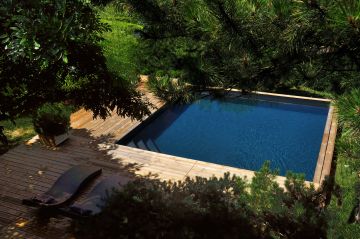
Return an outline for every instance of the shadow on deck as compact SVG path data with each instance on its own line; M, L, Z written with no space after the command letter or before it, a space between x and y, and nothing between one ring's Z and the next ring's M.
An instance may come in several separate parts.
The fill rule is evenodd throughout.
M85 129L73 129L69 140L55 150L47 148L36 141L30 145L20 145L0 157L0 238L67 238L72 237L68 229L72 220L59 215L42 213L38 210L30 208L21 204L21 199L46 192L60 175L65 171L75 165L82 164L96 165L103 169L103 173L85 192L89 191L96 182L107 176L115 173L130 176L134 176L139 167L135 164L123 164L118 160L114 160L112 156L106 153L113 148L110 146L100 148L99 143L110 141L115 137L111 134L94 137L92 131Z

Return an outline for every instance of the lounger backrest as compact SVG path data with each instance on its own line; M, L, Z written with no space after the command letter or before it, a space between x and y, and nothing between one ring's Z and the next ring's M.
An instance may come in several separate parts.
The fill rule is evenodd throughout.
M56 198L59 198L67 194L74 194L86 179L90 178L93 176L100 174L101 170L102 169L97 167L86 165L78 165L71 168L59 177L57 180L49 190L46 194L50 195Z

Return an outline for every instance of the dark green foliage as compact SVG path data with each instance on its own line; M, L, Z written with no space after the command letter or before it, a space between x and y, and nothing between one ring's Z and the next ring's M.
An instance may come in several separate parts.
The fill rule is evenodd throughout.
M134 86L123 79L110 73L107 68L106 61L99 43L102 39L101 34L109 30L108 25L101 22L96 12L88 1L77 0L71 1L58 0L54 1L40 0L29 1L11 0L0 1L0 121L8 119L12 120L20 115L29 115L40 105L47 102L59 102L70 99L74 105L93 111L94 117L98 116L105 118L116 108L118 114L138 119L149 113L147 106L141 99L141 95L134 90Z
M336 101L336 105L338 109L338 113L339 121L342 127L352 129L353 133L358 135L359 137L360 135L360 89L354 89L349 92L349 93L342 96Z
M267 0L263 1L241 0L187 0L183 1L163 0L117 0L128 5L138 23L145 27L138 32L142 42L142 73L153 73L160 69L164 71L179 70L185 72L183 79L197 85L228 87L236 87L244 89L257 89L274 90L303 85L317 89L341 93L352 87L359 87L360 77L360 41L359 1L355 0L343 0L329 1L325 0L303 1Z
M342 129L342 135L338 141L338 147L342 153L349 157L354 158L360 158L360 89L353 89L352 91L338 98L336 104L338 111L338 116L340 125Z
M34 130L39 134L47 136L56 136L68 132L70 125L70 120L71 108L61 103L46 103L38 108L33 117Z
M359 116L358 111L360 104L360 90L355 88L354 89L339 97L336 102L337 112L339 120L339 131L336 146L336 161L337 166L335 179L337 184L341 187L342 197L342 205L335 201L337 200L332 200L328 209L331 216L329 223L330 230L329 231L330 238L357 238L360 233L360 228L356 216L359 211L359 190L360 154Z
M98 5L103 6L111 2L113 0L91 0L91 1L94 5Z
M2 126L0 126L0 143L5 144L3 145L7 145L8 143L7 137L5 136L4 131L4 127Z
M160 75L158 76L152 76L149 78L148 85L149 89L155 93L159 97L164 100L168 102L177 103L188 103L195 99L194 95L191 91L190 87L185 84L181 77L175 78L176 77L171 77L167 75Z
M233 237L251 238L260 237L256 229L252 229L250 222L254 216L245 204L239 203L236 198L244 192L240 189L232 192L231 187L237 184L237 179L227 177L221 180L215 179L208 180L199 178L195 181L188 180L183 183L173 184L169 184L155 180L141 179L127 185L125 189L109 200L108 205L105 209L103 214L97 218L89 219L92 221L79 225L79 234L91 238L213 238L235 238Z
M225 174L223 178L206 178L187 179L183 182L172 183L164 182L146 177L137 179L125 186L123 190L116 193L109 198L102 214L85 220L77 220L74 225L74 231L79 238L326 238L327 223L322 201L323 191L305 187L303 178L293 175L289 175L285 191L277 185L267 163L260 171L249 185L242 179Z
M138 38L133 33L138 29L142 29L141 25L135 24L128 21L129 17L127 16L126 12L117 10L117 8L122 6L117 6L113 4L110 4L100 9L100 15L102 22L109 24L112 31L103 33L104 41L101 42L106 60L107 65L109 70L130 82L138 82L137 62L137 58L141 58L141 52L138 51Z
M5 121L1 121L0 124L4 126L4 133L6 137L3 138L8 142L5 142L2 146L0 138L0 154L4 153L11 147L28 140L34 136L36 135L36 134L33 128L33 121L31 117L23 117L15 119L15 123L9 120ZM0 129L1 131L1 126Z
M355 191L356 201L354 202L354 206L352 211L349 217L348 222L349 223L360 223L360 183L359 181L355 183Z

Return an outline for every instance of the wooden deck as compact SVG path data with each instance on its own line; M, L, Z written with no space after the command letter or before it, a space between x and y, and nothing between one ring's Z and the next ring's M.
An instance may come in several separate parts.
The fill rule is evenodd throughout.
M115 160L105 153L110 149L99 148L99 143L108 143L110 145L138 125L140 122L131 120L130 118L124 118L114 114L105 120L99 119L93 119L92 113L84 110L80 110L71 116L71 124L72 128L70 139L65 142L62 146L54 150L45 147L39 144L37 136L25 144L20 145L0 156L0 238L52 238L71 238L70 232L66 231L71 222L68 218L56 215L44 215L38 216L38 210L30 208L21 204L22 199L46 192L59 176L65 171L71 167L78 164L87 164L96 165L103 168L103 174L93 184L105 177L115 173L131 175L138 169L136 165L122 164L120 160ZM163 103L148 93L147 96L156 107L162 107ZM90 186L87 191L91 190Z
M164 180L181 180L188 176L192 177L199 176L209 177L214 175L222 176L226 171L243 177L250 178L254 175L253 171L240 169L194 160L156 153L114 144L114 142L125 135L140 123L114 114L106 120L93 119L91 112L80 110L72 115L71 120L73 129L69 140L55 150L49 149L38 143L36 137L26 144L20 145L0 157L0 238L73 238L68 230L71 220L61 216L54 215L37 217L38 211L22 205L21 199L46 192L60 174L71 167L78 164L90 164L99 166L103 168L103 174L97 181L108 175L116 173L131 175L146 175L150 173ZM159 108L164 105L161 101L148 94L148 98ZM283 184L285 177L277 177L278 183Z

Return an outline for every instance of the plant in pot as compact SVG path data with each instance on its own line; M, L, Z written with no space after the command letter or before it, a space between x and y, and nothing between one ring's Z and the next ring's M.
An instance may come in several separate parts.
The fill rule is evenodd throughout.
M56 147L67 139L69 138L70 118L71 112L71 108L61 103L46 103L37 109L34 115L33 120L34 129L38 134L41 142L46 145L52 147Z

